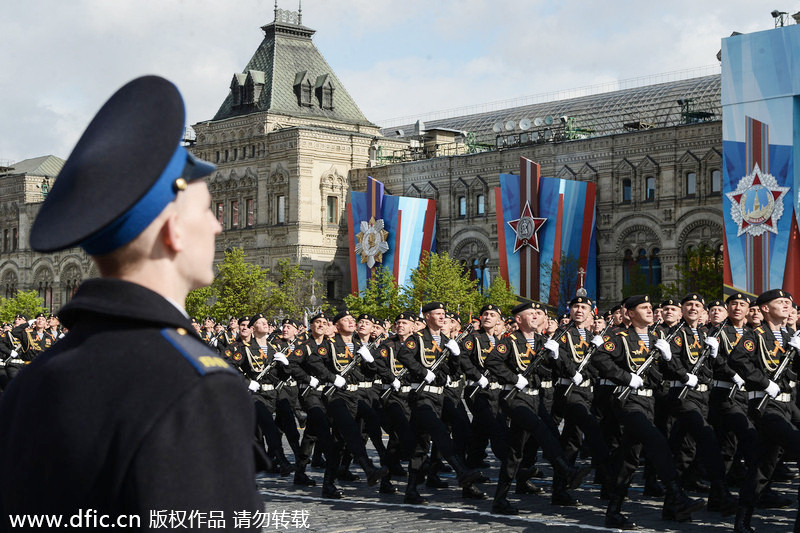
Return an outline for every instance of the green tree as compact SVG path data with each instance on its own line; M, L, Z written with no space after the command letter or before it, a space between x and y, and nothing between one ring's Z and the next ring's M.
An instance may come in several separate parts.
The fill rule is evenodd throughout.
M0 298L0 318L2 321L12 323L16 315L21 314L31 319L38 313L46 311L43 299L39 296L35 290L23 291L18 290L15 296L11 298Z
M490 303L499 306L504 315L510 314L511 309L518 303L518 298L506 285L505 279L497 275L492 281L488 289L483 296L483 304L485 305Z
M275 283L267 278L268 271L256 264L245 261L245 255L243 250L238 247L225 252L225 258L218 266L218 273L211 287L211 295L215 300L212 309L213 316L219 319L225 319L230 316L250 315L264 311L269 301L270 293L275 289Z
M186 298L185 304L185 308L189 316L200 319L206 316L210 316L213 314L212 305L212 290L210 286L206 286L189 292Z
M482 306L483 298L476 289L476 280L469 280L469 273L465 271L461 264L449 257L448 253L424 253L418 267L412 271L409 285L406 289L406 300L409 311L419 310L424 303L432 301L440 301L446 304L449 310L457 312L464 316L477 313Z
M321 283L315 280L313 270L303 270L299 265L291 263L288 259L281 259L277 265L276 272L277 286L271 291L264 308L272 315L277 315L281 313L285 316L299 319L303 317L306 308L316 307L327 308L327 304L320 305L320 301L316 295L321 291Z
M702 295L706 300L713 299L721 299L723 294L723 260L721 254L717 254L713 249L706 244L702 244L697 248L688 249L685 263L675 265L678 281L662 285L663 296L680 298L689 292L696 292Z
M365 290L358 294L348 294L344 299L347 309L356 316L367 313L381 319L393 320L396 315L405 310L406 297L394 279L391 270L383 265L374 269L370 278L367 282Z

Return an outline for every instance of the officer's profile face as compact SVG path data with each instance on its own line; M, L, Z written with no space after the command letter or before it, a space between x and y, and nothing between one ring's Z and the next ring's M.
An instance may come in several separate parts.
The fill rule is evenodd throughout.
M195 180L190 183L185 190L179 192L174 203L174 215L176 223L173 233L177 241L172 243L175 252L175 262L184 279L188 282L190 290L208 285L215 279L213 265L215 250L215 236L221 233L221 226L211 209L211 196L204 180Z
M652 306L650 302L645 302L638 305L633 309L628 309L626 312L634 327L645 327L653 324L653 315Z
M791 307L791 299L783 297L781 298L777 298L765 304L761 305L761 312L770 319L774 321L786 319L788 318Z
M441 329L444 327L445 319L446 312L442 309L435 309L425 314L426 321L428 325L437 329Z
M501 318L500 314L493 310L486 310L480 317L482 327L488 330L495 327Z
M541 322L541 317L537 315L537 310L531 309L527 309L520 312L515 315L515 322L523 332L529 332L534 331Z
M356 326L355 320L352 316L348 315L339 320L336 324L337 329L340 334L348 335L352 334L355 330Z
M238 326L238 320L234 318L232 318L229 322L229 328L233 331L235 331Z
M265 318L261 317L256 320L255 322L251 322L251 326L255 335L259 337L268 334L268 323Z
M18 318L15 318L14 325L15 327L25 322L26 322L24 318L20 317L16 317Z
M370 319L363 318L357 322L356 327L358 334L365 337L371 334L373 330L374 326L373 322Z
M246 331L250 329L247 321L243 321L239 323L238 328L240 333L244 333Z
M289 339L293 338L297 335L298 331L297 327L290 323L285 323L282 328L282 333L283 337Z

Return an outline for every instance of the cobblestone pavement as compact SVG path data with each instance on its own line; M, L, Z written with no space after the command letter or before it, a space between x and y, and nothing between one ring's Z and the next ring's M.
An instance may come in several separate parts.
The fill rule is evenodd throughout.
M355 465L350 469L363 479L352 483L338 482L347 499L329 500L321 498L322 470L309 468L307 473L318 482L316 487L300 487L292 485L292 476L282 478L275 474L259 475L258 485L264 500L267 513L287 511L287 515L304 516L308 528L299 527L300 521L264 524L262 531L289 531L303 529L307 531L329 533L390 531L394 533L411 532L485 532L492 531L515 532L571 532L612 531L602 526L606 502L599 499L599 486L592 484L592 473L582 486L572 493L582 502L579 507L556 507L549 504L550 478L534 481L545 489L545 494L516 496L512 490L508 498L521 510L519 517L498 517L489 513L498 472L499 462L491 456L489 468L481 469L492 481L481 486L490 498L483 501L463 500L452 473L440 475L452 485L446 489L429 489L421 486L420 491L430 502L427 506L403 505L404 479L394 482L400 492L395 495L380 495L376 487L367 486L362 472ZM706 533L732 531L733 516L723 518L717 513L697 512L692 523L663 522L660 517L661 500L645 497L642 492L642 482L638 472L630 491L630 498L623 504L623 511L640 526L638 531ZM775 510L756 509L752 524L758 533L792 532L796 508ZM798 480L792 483L775 484L773 488L795 500ZM540 462L538 466L550 474L549 465Z

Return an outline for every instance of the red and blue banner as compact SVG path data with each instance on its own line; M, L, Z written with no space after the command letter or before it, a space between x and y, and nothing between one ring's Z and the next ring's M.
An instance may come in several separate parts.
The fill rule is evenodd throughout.
M747 35L738 35L723 39L722 59L723 149L723 191L722 206L724 226L724 288L726 293L745 292L755 295L774 288L781 288L797 296L800 292L800 235L798 231L797 186L800 176L794 165L794 154L800 147L800 70L795 67L800 54L800 26L795 25Z
M576 289L583 289L593 301L597 295L596 202L596 187L595 183L540 176L540 165L521 157L521 175L500 174L500 186L495 191L501 275L515 293L523 298L547 303L558 308L560 300L573 298ZM565 287L571 287L571 295L562 294ZM565 275L571 279L562 279Z
M350 201L347 205L347 217L351 272L351 289L354 294L363 291L374 269L383 266L390 269L396 282L402 286L409 281L411 273L418 266L423 251L436 252L436 200L387 195L382 183L368 176L366 192L350 192Z

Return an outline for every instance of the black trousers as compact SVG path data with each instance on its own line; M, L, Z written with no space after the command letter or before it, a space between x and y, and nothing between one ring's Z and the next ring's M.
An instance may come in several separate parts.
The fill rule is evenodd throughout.
M581 432L585 438L591 450L593 460L600 463L607 461L610 453L600 425L591 411L592 394L589 387L574 387L568 399L564 395L567 385L558 385L555 390L555 395L553 410L566 421L561 441L564 452L569 461L574 461L577 456L581 446Z
M428 454L431 441L435 443L440 454L447 459L453 457L455 453L455 447L446 426L441 418L443 399L441 394L422 392L418 394L412 390L410 394L411 416L410 422L415 435L416 443L409 466L410 473L416 472L420 470Z
M782 448L788 450L800 450L800 410L794 402L780 402L772 399L766 404L763 414L758 412L757 407L761 400L759 397L748 402L748 411L760 436L760 455L755 487L755 496L759 495L769 481L779 457ZM798 513L800 513L800 492L798 498Z
M672 387L670 391L670 400L675 418L670 437L670 442L676 462L681 457L686 457L681 452L685 435L691 436L696 444L698 457L705 467L710 482L724 482L724 465L720 451L719 444L714 431L707 421L708 417L708 392L698 392L691 389L682 401L677 397L682 387ZM681 464L677 467L681 471Z
M505 416L500 408L500 389L478 391L472 398L466 397L466 403L472 415L472 439L468 447L467 456L477 458L482 458L487 444L491 444L492 453L501 461L505 460L509 444L509 431ZM472 389L466 388L467 395Z

